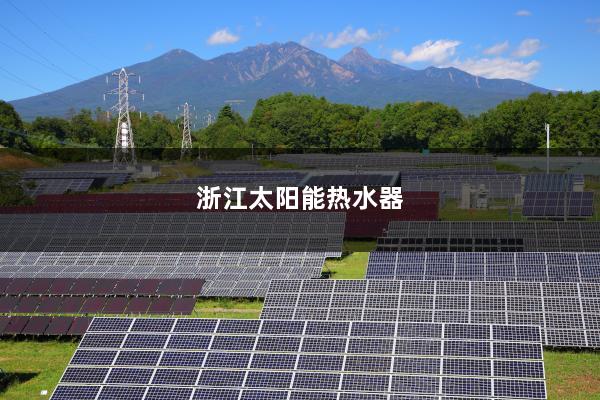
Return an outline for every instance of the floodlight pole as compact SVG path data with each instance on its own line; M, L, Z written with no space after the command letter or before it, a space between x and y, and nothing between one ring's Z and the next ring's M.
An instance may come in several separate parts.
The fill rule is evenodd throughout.
M547 123L545 123L546 139L546 150L547 156L546 169L546 173L549 174L550 162L549 157L550 159L550 125Z

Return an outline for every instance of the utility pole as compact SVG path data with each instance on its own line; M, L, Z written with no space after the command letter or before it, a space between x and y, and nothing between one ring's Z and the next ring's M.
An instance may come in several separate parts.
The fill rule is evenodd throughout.
M120 72L113 72L112 76L118 78L118 87L106 93L103 98L106 98L106 94L118 96L118 102L111 109L118 112L117 126L116 133L113 158L113 168L117 169L119 165L136 165L136 160L134 138L129 112L136 109L129 105L129 95L141 94L143 101L145 95L135 89L129 89L129 77L136 74L126 72L125 68L121 68ZM141 84L141 79L138 75L138 80ZM108 84L108 76L106 79Z
M190 122L190 106L187 102L183 104L183 110L181 115L183 118L183 129L182 133L181 154L181 159L183 159L185 155L191 151L192 145L191 133Z

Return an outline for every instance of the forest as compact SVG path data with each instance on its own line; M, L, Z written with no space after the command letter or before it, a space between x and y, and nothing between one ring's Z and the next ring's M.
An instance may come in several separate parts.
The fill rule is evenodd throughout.
M477 150L497 153L532 152L545 147L544 122L551 125L551 148L570 151L600 152L600 90L587 93L569 92L552 95L532 94L528 98L507 101L477 116L464 116L456 109L440 103L425 102L388 104L382 109L332 103L323 98L285 93L258 100L250 117L246 121L228 105L222 108L213 124L193 132L195 147L206 149L276 149L282 151L295 151L303 149L421 150L426 149L457 151ZM108 148L113 147L116 121L101 110L71 110L67 118L39 117L30 122L23 121L9 103L0 101L0 146L17 148L35 153L45 149L68 147ZM180 120L173 120L159 114L131 113L136 148L170 149L180 147L181 138Z

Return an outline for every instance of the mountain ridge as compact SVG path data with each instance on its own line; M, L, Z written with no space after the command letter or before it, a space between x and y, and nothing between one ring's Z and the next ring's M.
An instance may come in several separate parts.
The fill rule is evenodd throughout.
M326 97L330 101L377 107L381 107L388 103L408 101L437 101L456 107L466 114L477 114L505 100L524 97L534 92L548 93L552 91L519 81L510 79L491 79L475 76L453 67L429 67L421 70L411 69L371 55L363 48L355 47L337 61L295 42L276 42L247 47L240 51L226 53L210 59L204 59L184 49L173 49L155 58L124 67L129 71L143 76L141 90L145 93L146 103L135 102L137 108L149 113L158 112L171 116L175 114L177 105L187 101L199 109L217 113L227 99L240 99L245 101L235 107L245 116L249 116L256 100L283 92L290 92ZM102 94L107 90L104 74L64 87L51 93L10 101L25 119L31 119L36 115L51 115L64 116L68 109L66 102L74 108L107 109L110 103L102 104Z

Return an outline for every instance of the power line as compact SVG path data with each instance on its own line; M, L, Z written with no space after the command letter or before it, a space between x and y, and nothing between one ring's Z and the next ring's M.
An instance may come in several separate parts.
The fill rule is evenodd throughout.
M21 51L2 41L0 41L0 44L8 48L14 52L38 64L51 71L56 72L62 73L69 77L70 78L76 81L79 81L76 77L72 75L58 69L57 70L55 65L48 65L36 59Z
M81 38L81 34L86 35L89 39L90 37L85 30L77 29L72 26L66 19L61 17L56 13L54 9L47 5L46 1L40 0L39 1L48 11L51 14L60 22L66 27L73 32L75 37ZM106 53L96 46L93 45L93 41L87 41L81 40L82 43L84 43L92 49L100 53L106 59L111 59Z
M16 6L14 4L11 0L5 0L9 4L26 19L46 36L52 41L73 56L77 58L84 63L89 66L101 73L103 72L99 68L68 48L68 47L48 33L47 31L34 21L25 13L20 9Z
M15 34L6 27L0 23L0 28L4 29L8 34L17 40L31 51L36 54L40 57L59 71L72 79L77 81L81 81L81 79L69 73L54 63L49 59L28 44L17 35Z
M0 70L4 71L5 73L14 78L13 81L37 91L44 95L51 96L55 98L68 107L72 107L73 106L67 103L63 100L63 99L56 95L51 94L33 85L1 66L0 65Z

